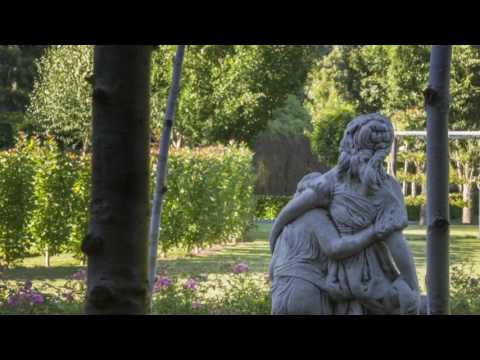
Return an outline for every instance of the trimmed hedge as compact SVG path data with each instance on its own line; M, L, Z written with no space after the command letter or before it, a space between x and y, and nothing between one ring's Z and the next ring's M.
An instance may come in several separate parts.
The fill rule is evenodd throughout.
M22 138L16 148L6 151L0 151L0 266L13 264L27 255L30 248L31 243L27 233L27 227L32 207L31 202L33 194L33 189L34 163L31 155L39 145L35 141Z
M169 156L167 184L168 190L165 199L160 236L159 247L165 252L175 247L180 247L190 250L214 244L224 243L242 239L252 222L255 208L255 202L253 194L255 177L252 162L253 153L243 147L229 147L212 147L190 150L184 149L172 151ZM155 156L152 156L152 186L154 182L155 166Z
M66 252L72 253L81 260L80 244L87 232L90 199L91 157L60 151L52 140L45 140L42 145L38 140L20 138L15 148L9 151L0 152L0 263L10 265L30 254L43 254L47 249L50 256ZM190 150L171 150L167 179L169 190L166 195L162 217L162 229L160 233L160 248L163 252L180 247L188 250L242 239L249 227L253 222L255 207L253 192L254 185L253 154L243 146L218 147ZM156 156L152 153L151 190L154 183Z

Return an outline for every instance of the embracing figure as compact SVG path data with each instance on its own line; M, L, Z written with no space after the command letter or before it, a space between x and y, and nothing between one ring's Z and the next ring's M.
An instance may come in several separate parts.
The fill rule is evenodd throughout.
M273 254L269 269L272 282L272 314L319 315L420 314L422 303L413 258L402 232L408 221L403 197L399 184L384 171L384 160L389 153L394 138L393 127L388 119L378 114L370 114L357 117L348 125L340 146L340 156L337 166L325 174L315 173L306 176L299 184L295 196L280 213L275 222L270 237L270 247Z

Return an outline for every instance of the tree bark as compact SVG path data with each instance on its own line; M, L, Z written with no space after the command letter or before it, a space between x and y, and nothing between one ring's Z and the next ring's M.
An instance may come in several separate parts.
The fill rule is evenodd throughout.
M423 225L422 226L426 224L426 217L427 207L426 203L425 203L420 206L420 212L419 225ZM424 196L426 195L426 184L422 184L421 187L421 195Z
M449 204L448 198L449 188L448 114L449 108L449 90L451 55L452 51L451 46L445 45L432 45L429 78L429 85L424 94L427 116L427 221L428 225L427 238L427 273L428 313L434 315L445 315L449 313Z
M173 67L172 84L170 91L165 115L165 119L158 157L157 165L156 182L150 222L149 237L149 268L150 300L152 295L155 280L158 245L158 240L161 222L161 215L164 195L167 190L165 186L167 171L168 154L172 129L174 120L177 100L180 88L181 73L185 49L185 45L178 45Z
M82 244L82 251L88 256L88 280L85 313L90 314L145 314L148 310L148 232L149 198L149 146L150 138L149 121L150 115L149 102L151 53L153 46L96 46L94 54L92 164L92 192L90 208L91 216L88 234Z
M45 248L44 257L44 263L45 267L49 268L50 266L50 255L48 247Z
M396 137L394 137L392 144L390 155L390 167L389 165L391 175L392 177L396 177L397 169L397 162L398 146L398 142Z
M462 197L464 202L468 205L462 209L462 223L465 224L472 224L472 212L473 202L472 185L473 184L469 183L463 185Z

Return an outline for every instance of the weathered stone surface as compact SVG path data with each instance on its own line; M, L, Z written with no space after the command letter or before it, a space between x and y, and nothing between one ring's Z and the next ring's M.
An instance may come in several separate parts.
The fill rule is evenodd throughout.
M375 314L417 314L421 312L422 304L413 258L401 231L407 226L407 216L403 196L397 181L385 173L384 161L390 150L393 139L393 128L389 120L377 113L357 117L347 127L341 146L341 153L337 166L325 174L315 173L305 176L299 184L294 198L280 213L274 224L270 238L272 257L270 268L270 275L272 279L272 314L362 315Z

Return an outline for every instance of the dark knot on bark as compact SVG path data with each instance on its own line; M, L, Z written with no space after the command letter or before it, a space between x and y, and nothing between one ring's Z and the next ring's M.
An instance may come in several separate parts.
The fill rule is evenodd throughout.
M432 222L430 226L430 228L435 229L439 229L443 230L449 227L450 223L449 222L446 218L442 217L436 217Z
M81 248L82 252L88 256L96 255L100 254L103 250L104 246L103 245L104 242L102 238L98 236L96 236L92 234L87 234L82 243Z
M427 105L433 106L438 100L439 96L438 97L438 93L436 90L429 86L424 91L423 96L424 94L425 104Z

